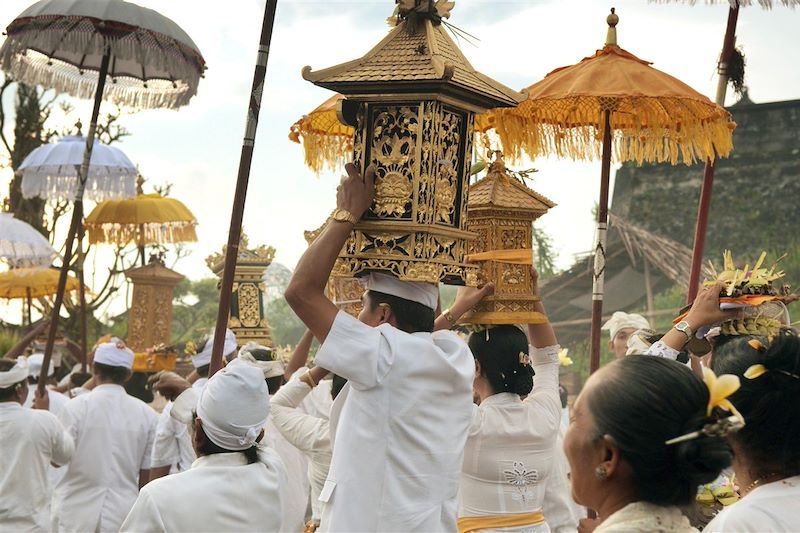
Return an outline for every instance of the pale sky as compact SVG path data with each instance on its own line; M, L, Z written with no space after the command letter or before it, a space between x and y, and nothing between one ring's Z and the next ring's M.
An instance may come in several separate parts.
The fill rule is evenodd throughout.
M190 246L193 253L178 263L176 269L193 280L211 275L204 260L226 243L245 117L263 11L263 0L141 0L137 3L157 10L174 20L192 37L207 61L208 69L191 104L176 111L150 110L124 117L123 123L133 134L118 145L153 184L172 182L172 196L183 201L198 217L198 242ZM299 73L304 65L319 69L362 56L389 30L385 20L394 8L393 0L279 0L243 226L253 244L270 244L277 249L276 260L292 268L306 247L302 231L318 227L334 207L339 172L316 176L304 166L302 148L286 139L291 124L331 94L303 80ZM596 1L459 0L449 22L480 39L476 44L461 42L463 52L477 69L516 89L535 83L554 68L575 63L603 46L607 27L605 20L611 6L617 9L619 45L712 98L716 87L715 67L725 29L727 1L715 5L679 3L650 3L645 0ZM800 11L779 6L768 12L758 7L743 8L739 17L737 44L745 50L750 98L757 103L800 98L800 71L795 67L800 46ZM591 210L599 193L599 163L542 160L520 164L518 168L538 168L532 187L558 203L539 223L554 239L561 269L573 264L574 255L591 249L593 237ZM32 2L28 0L1 0L0 25L5 26ZM89 122L90 102L70 99L85 125ZM0 173L0 192L7 195L9 172ZM89 262L101 271L107 252L100 251L97 259ZM107 310L115 313L125 308L123 297ZM8 306L9 317L16 322L17 306ZM669 216L667 198L662 216Z

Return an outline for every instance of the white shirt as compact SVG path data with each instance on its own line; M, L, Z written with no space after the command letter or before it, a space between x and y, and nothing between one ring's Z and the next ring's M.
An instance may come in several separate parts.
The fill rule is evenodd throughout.
M66 474L55 490L52 507L53 531L117 531L137 497L140 470L150 469L150 458L157 419L156 413L142 401L128 395L121 385L104 384L96 387L89 393L70 400L61 412L60 419L75 440L76 450Z
M170 466L170 474L181 472L189 469L197 457L186 425L179 422L170 416L173 403L169 400L158 417L151 458L151 464L152 468Z
M561 417L561 405L558 391L559 345L539 349L529 348L535 373L533 390L524 401L515 393L500 393L492 395L473 408L473 416L465 451L459 498L459 517L471 517L542 512L545 485L550 475L554 459L554 450ZM546 523L537 529L529 527L525 530L548 531Z
M53 390L46 388L49 399L49 410L53 415L57 417L64 406L68 402L70 398L65 395ZM32 408L33 404L34 396L37 385L35 384L29 384L27 397L23 405L24 408Z
M325 504L321 526L324 531L455 531L458 485L472 410L472 383L474 376L474 359L464 341L450 331L408 334L386 324L373 329L340 310L316 357L317 364L349 380L348 384L335 400L330 419L333 453L329 475L320 497Z
M283 486L283 493L284 501L282 522L287 531L303 531L305 519L308 508L310 495L310 486L308 478L308 461L305 455L288 441L278 430L270 417L265 426L265 433L264 444L273 449L281 459L286 471L287 481Z
M281 486L286 482L286 474L280 459L273 450L262 448L259 452L259 462L248 464L243 452L223 453L200 457L193 464L190 470L154 480L143 487L133 507L121 527L121 532L223 532L232 531L255 532L274 532L285 531L281 526Z
M696 529L691 526L689 520L684 516L679 508L671 506L667 507L640 501L631 503L604 519L602 523L594 529L594 533L697 533Z
M800 508L798 504L800 500L800 475L788 478L756 487L738 502L723 509L704 529L704 533L729 532L800 531Z
M311 388L305 383L294 378L281 387L277 393L270 399L270 415L274 425L289 442L308 457L308 478L311 490L312 518L320 521L322 508L319 497L328 474L332 455L330 441L329 422L327 416L323 418L304 413L298 407L310 397Z
M2 531L48 531L50 518L49 507L51 492L48 475L51 462L62 465L70 461L74 451L74 441L55 416L46 411L26 409L16 402L0 402L0 522Z
M542 506L546 521L552 533L576 533L580 518L586 517L586 509L578 505L572 498L571 484L569 480L569 464L563 449L563 428L560 428L554 449L553 466L544 490L544 498Z

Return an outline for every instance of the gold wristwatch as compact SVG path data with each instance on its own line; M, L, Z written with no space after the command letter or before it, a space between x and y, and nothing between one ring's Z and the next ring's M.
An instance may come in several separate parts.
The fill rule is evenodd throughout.
M358 222L358 218L350 212L344 209L338 209L334 210L331 216L332 220L340 222L348 222L354 225Z

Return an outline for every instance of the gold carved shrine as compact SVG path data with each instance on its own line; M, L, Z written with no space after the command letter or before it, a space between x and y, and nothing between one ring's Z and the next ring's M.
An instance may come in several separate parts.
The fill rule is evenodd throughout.
M363 308L362 297L365 289L358 279L353 277L343 277L332 274L329 278L326 288L326 294L331 301L340 309L357 318ZM310 231L305 231L304 236L309 245L313 242L325 227L328 221L316 230Z
M388 272L403 280L475 285L477 281L477 267L464 262L468 241L475 237L467 228L468 183L476 114L491 108L515 106L524 99L523 95L475 71L441 25L441 17L448 17L450 6L425 0L409 0L398 3L395 15L396 25L387 36L362 58L318 71L305 67L302 74L306 80L346 95L339 108L339 119L355 128L353 161L362 173L370 163L376 166L376 193L374 203L354 229L344 246L333 271L335 277L352 278L374 271Z
M482 280L495 282L494 294L483 299L474 309L463 315L459 322L463 324L515 324L544 323L548 319L541 313L534 311L534 304L539 299L531 295L530 264L533 260L533 232L532 223L555 205L552 201L530 189L518 179L508 173L502 159L498 158L491 165L487 176L470 186L467 229L477 234L477 238L468 244L470 255L483 253L496 258L480 262ZM527 251L517 254L515 259L508 261L506 251ZM525 261L520 260L520 256L525 256Z
M235 270L228 326L236 335L238 345L241 346L252 341L264 346L272 346L266 314L264 299L267 287L264 278L267 267L271 264L276 250L269 246L261 246L250 248L247 236L242 233ZM208 257L206 263L213 273L221 277L224 269L225 253L228 246L223 246L222 252Z
M185 277L167 267L154 255L146 266L134 268L125 271L125 275L133 285L132 303L129 312L127 345L136 352L141 352L158 345L170 345L173 304L173 295L174 287Z

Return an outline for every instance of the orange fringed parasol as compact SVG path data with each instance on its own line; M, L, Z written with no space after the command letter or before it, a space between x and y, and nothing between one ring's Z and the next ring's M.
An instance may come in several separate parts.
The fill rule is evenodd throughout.
M313 170L316 174L320 174L326 167L333 171L340 167L352 157L354 129L340 121L337 112L340 102L346 98L340 94L334 94L310 113L302 117L290 127L289 139L294 142L303 145L306 165ZM475 116L475 126L476 132L482 132L491 128L488 114Z
M735 126L725 110L677 79L651 67L649 62L643 61L617 45L616 26L619 20L613 9L607 20L609 27L605 47L577 64L554 70L541 81L527 88L528 99L515 108L492 110L491 121L507 155L517 159L524 153L533 158L548 155L590 160L601 156L601 186L595 247L590 370L599 368L600 343L600 324L602 309L610 168L613 144L617 161L691 163L728 155L732 149L732 132Z
M43 267L30 267L28 268L16 268L0 273L0 298L7 299L25 299L27 304L27 319L29 326L31 323L31 299L55 295L58 289L59 270ZM79 279L69 274L66 279L65 293L79 290Z
M176 199L162 196L156 193L144 194L141 188L143 181L140 176L137 196L131 199L117 200L109 200L99 203L86 218L85 223L90 243L109 243L123 246L133 243L143 251L145 245L187 242L197 242L195 227L197 223L195 216L183 203ZM144 264L144 255L142 251L142 260Z

